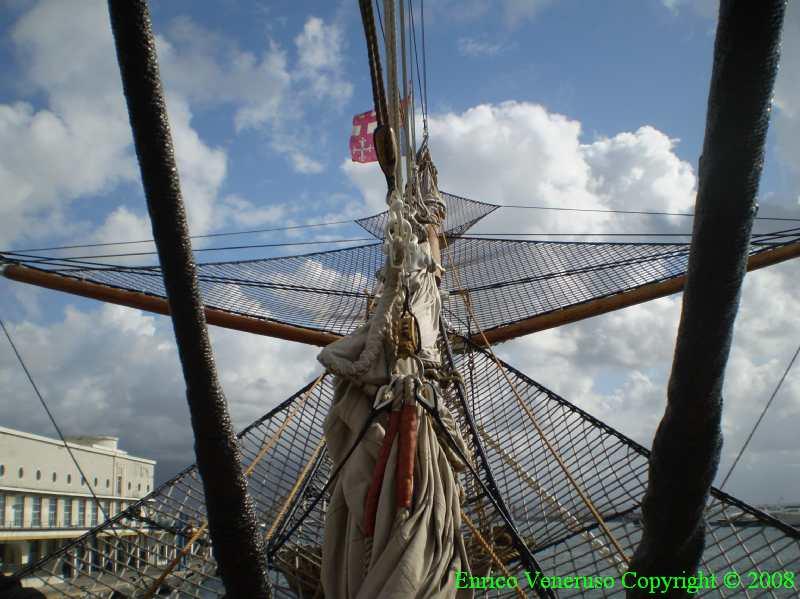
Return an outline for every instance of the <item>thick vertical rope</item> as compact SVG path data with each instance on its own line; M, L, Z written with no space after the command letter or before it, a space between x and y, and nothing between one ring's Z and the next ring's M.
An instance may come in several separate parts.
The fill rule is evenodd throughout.
M155 241L157 247L179 355L187 388L187 398L194 435L198 470L202 478L213 549L228 596L264 599L270 596L265 551L253 505L241 467L241 456L223 392L217 376L199 289L162 86L160 80L155 41L146 0L109 0L110 18L129 116Z
M641 577L670 576L697 570L706 543L703 515L719 462L721 447L722 388L743 281L746 269L774 85L778 67L781 32L786 0L761 0L757 2L722 0L720 6L703 153L700 163L697 201L682 310L668 390L666 410L655 435L650 458L648 487L642 503L643 535L630 567ZM627 595L637 599L649 596L645 591L633 589ZM671 596L686 596L682 591Z
M399 167L398 152L395 137L398 131L393 125L386 100L377 38L371 0L359 0L366 41L370 67L371 82L377 123L377 127L373 133L373 142L380 167L386 179L388 191L393 192L399 185L397 174Z
M245 477L249 477L255 468L283 435L289 424L309 398L311 393L324 378L327 373L322 373L313 383L302 396L296 401L291 410L286 416L283 422L273 434L262 445L261 449L244 472ZM182 559L191 551L191 546L206 532L208 525L207 519L188 539L184 547L178 553L144 594L143 599L151 599L164 581L174 570ZM273 527L265 537L268 541L271 536L278 518L273 521Z
M378 125L388 125L388 112L384 88L382 70L373 10L371 0L359 0L360 8L367 46L374 106Z

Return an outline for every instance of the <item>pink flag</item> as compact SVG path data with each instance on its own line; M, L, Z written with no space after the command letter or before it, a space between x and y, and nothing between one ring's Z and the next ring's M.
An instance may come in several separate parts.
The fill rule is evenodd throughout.
M377 119L375 110L353 116L353 128L349 143L352 161L362 163L377 162L377 154L374 146L373 137L373 133L377 125Z

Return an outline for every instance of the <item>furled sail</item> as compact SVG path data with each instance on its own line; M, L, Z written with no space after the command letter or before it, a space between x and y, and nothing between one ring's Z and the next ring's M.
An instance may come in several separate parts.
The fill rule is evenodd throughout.
M341 599L401 598L442 599L473 595L456 589L457 573L471 569L461 531L461 491L456 474L466 466L467 450L448 407L438 400L443 396L441 381L445 374L439 343L441 302L438 285L443 271L438 250L438 234L447 209L434 185L435 171L427 150L423 152L425 168L409 181L403 194L390 186L387 196L388 216L385 220L384 261L378 273L378 286L368 312L367 322L353 333L326 346L319 355L320 362L336 377L336 392L323 429L334 469L322 549L321 582L326 596Z

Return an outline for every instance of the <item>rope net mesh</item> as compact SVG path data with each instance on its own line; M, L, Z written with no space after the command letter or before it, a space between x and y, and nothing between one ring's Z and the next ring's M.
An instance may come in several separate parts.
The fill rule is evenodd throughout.
M456 236L462 234L480 220L502 206L477 201L441 191L441 197L447 206L447 214L442 229L447 235ZM388 218L388 210L373 216L354 221L378 239L383 239Z
M441 289L450 296L443 306L444 316L455 331L466 336L475 332L460 294L464 294L471 305L479 325L485 331L563 309L670 279L685 274L689 244L555 242L457 237L451 239L443 253L443 263L457 267L463 291L458 287L451 272L445 273ZM341 335L349 334L363 323L367 305L373 291L374 276L384 263L381 243L295 256L242 261L198 264L199 287L206 306L233 313ZM63 276L165 298L161 272L158 267L94 266L69 265L57 260L16 259L7 254L6 259ZM800 239L795 235L768 243L756 240L751 247L751 256Z
M461 522L474 577L500 572L486 550L487 544L509 572L519 577L526 595L535 596L524 581L525 563L499 510L506 509L518 537L532 552L544 575L614 576L618 581L614 588L591 590L592 596L620 596L619 578L625 565L531 425L496 364L483 350L469 346L454 358L468 392L462 404L452 386L445 389L445 397L462 430L479 477L491 489L491 477L497 488L488 496L467 469L460 477L465 496L462 508L477 532ZM165 579L159 597L223 597L207 533L186 544L205 521L202 483L192 466L131 507L22 573L52 597L141 597L172 561L177 563ZM322 597L319 576L327 496L323 489L331 473L331 463L325 451L321 425L333 399L334 380L326 376L320 384L306 387L239 434L244 466L251 469L249 488L266 541L274 597ZM502 364L525 402L531 408L550 442L556 446L570 471L602 515L627 556L631 555L641 536L639 503L646 486L648 451L509 366ZM700 569L720 574L728 570L797 571L800 566L800 531L714 489L705 512L707 543ZM778 589L728 589L701 590L699 595L731 597L789 597L797 591ZM559 589L558 597L582 596L583 589ZM515 590L486 591L492 597L517 597Z

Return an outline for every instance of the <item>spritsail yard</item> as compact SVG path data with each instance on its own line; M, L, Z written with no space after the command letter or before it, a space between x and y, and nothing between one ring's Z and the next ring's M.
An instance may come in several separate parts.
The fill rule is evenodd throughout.
M704 308L695 282L703 268L701 244L537 242L469 237L468 228L498 207L440 192L425 133L418 148L411 110L402 111L400 97L411 98L406 70L407 3L384 2L386 90L371 2L361 0L376 113L374 153L386 177L388 211L359 222L377 242L348 249L271 259L199 264L195 277L209 323L324 346L319 358L328 371L239 434L236 451L243 470L232 478L247 481L248 513L255 527L239 531L261 553L236 584L275 596L322 597L453 597L479 589L497 597L648 594L653 572L672 577L673 589L688 590L672 570L691 562L707 574L740 571L796 572L800 564L800 531L689 476L666 496L659 489L670 460L663 440L656 452L663 470L648 478L650 452L498 359L491 350L494 343L687 289L695 296L684 314ZM218 571L224 553L238 542L210 518L221 502L208 490L215 473L200 460L135 505L22 572L55 596L223 597L234 573ZM752 109L734 114L739 127L763 134L780 27L781 2L766 2L749 13L736 2L722 2L718 50L736 70L715 69L705 160L701 173L701 208L713 214L727 157L717 155L728 94L747 77L748 59L729 51L732 44L766 60ZM89 258L53 259L36 254L4 254L4 275L12 279L166 314L174 297L167 263L161 268L100 264ZM760 268L800 255L800 231L794 229L750 237L746 220L758 180L763 140L749 139L743 152L748 185L730 192L738 201L730 216L711 223L722 237L730 226L738 242L731 269ZM703 582L697 593L713 596L792 596L787 576L755 588ZM695 519L660 519L656 510L665 500L694 513ZM665 534L663 523L688 536L689 543L665 557L657 549L687 539ZM706 477L713 468L715 437L703 429L710 460L697 460ZM704 297L725 311L721 339L736 310L708 293ZM670 394L675 411L705 410L705 396L686 406ZM700 216L694 238L708 241L709 218ZM743 41L759 25L765 47ZM152 37L137 39L131 29L132 44L153 50ZM144 91L126 88L127 97L147 101ZM707 346L717 366L726 350ZM145 166L149 155L140 151L146 190L151 191ZM677 370L673 379L681 392L689 389ZM689 444L698 430L679 430ZM146 21L145 1L132 3ZM704 327L716 322L714 314L704 313ZM704 417L697 422L714 430L714 420ZM154 115L166 124L163 103ZM738 283L724 290L736 300Z

